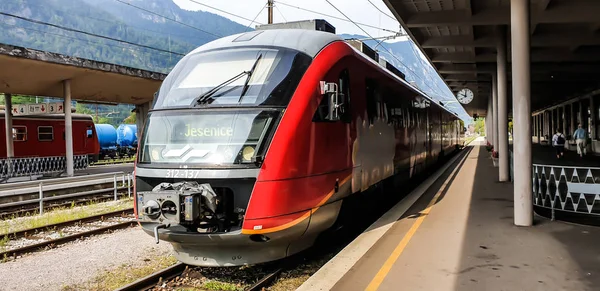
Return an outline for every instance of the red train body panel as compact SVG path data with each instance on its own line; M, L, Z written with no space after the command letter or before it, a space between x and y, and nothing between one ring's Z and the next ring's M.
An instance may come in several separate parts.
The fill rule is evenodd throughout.
M27 157L39 157L64 156L66 152L64 133L65 126L64 115L58 114L56 115L24 116L13 116L13 134L14 154L16 158ZM88 115L74 114L72 116L73 140L73 149L75 155L87 155L96 160L99 152L99 145L92 118ZM0 126L0 158L6 158L6 133L5 126ZM0 123L5 124L3 111L0 115ZM91 129L91 134L87 131Z
M398 186L432 166L443 156L455 150L459 142L458 119L405 81L367 57L339 38L329 37L320 32L300 32L291 30L279 32L256 32L234 36L200 48L183 59L164 82L156 105L150 114L141 140L136 172L136 212L145 231L173 244L177 258L188 264L212 266L249 264L281 259L310 246L317 236L336 222L345 200L355 194L369 191L375 185L388 181ZM218 97L196 110L195 101L203 99L206 89L195 99L185 99L191 87L185 81L194 76L193 59L214 53L212 60L219 58L218 52L230 50L240 55L248 48L235 41L239 38L255 41L254 46L276 47L282 36L301 43L304 36L323 44L313 51L305 49L312 58L295 85L293 81L294 64L289 71L287 83L294 85L288 104L277 106L258 105L253 107L278 112L272 126L268 119L256 147L246 151L254 131L243 132L243 119L251 106L241 104L245 91L232 84L219 98L225 99L230 93L236 102L218 106ZM208 211L204 220L209 223L208 217L227 217L221 224L203 228L182 212L191 207L169 193L154 189L158 184L191 181L211 185L220 204L215 212ZM331 120L325 112L328 107L328 95L321 92L323 82L337 85L341 109L339 120ZM223 146L245 158L245 152L252 153L252 163L210 164L214 157L226 155L219 151ZM176 216L164 215L164 200L174 199L179 208ZM221 139L195 138L199 133L226 132L231 127L232 134ZM251 52L252 58L247 64L254 69L268 52ZM277 93L286 91L286 78L265 98L277 98ZM235 138L238 131L249 138L240 142ZM178 98L187 102L183 108L175 106ZM198 200L201 207L209 204L204 196ZM228 114L224 121L214 121ZM234 221L231 226L220 226Z

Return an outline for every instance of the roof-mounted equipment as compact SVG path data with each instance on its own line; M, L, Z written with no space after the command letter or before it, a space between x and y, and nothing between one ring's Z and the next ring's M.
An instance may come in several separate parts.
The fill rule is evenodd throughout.
M351 39L350 40L346 40L346 42L372 59L376 62L379 63L379 56L377 52L371 48L365 43L359 40Z
M307 20L290 22L259 25L256 28L256 30L261 30L284 29L298 29L313 30L327 32L335 34L336 30L334 26L322 19L315 19L313 20Z

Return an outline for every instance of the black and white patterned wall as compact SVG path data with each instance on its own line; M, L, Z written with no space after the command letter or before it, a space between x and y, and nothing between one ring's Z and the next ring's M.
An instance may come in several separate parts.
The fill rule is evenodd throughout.
M23 176L27 176L66 171L66 156L58 156L56 157L36 157L22 158L0 159L0 179ZM74 169L79 170L87 168L89 166L88 155L76 155L74 158Z
M577 213L600 216L600 168L578 167L555 166L541 165L534 164L533 169L534 173L533 178L533 201L534 205L546 208Z

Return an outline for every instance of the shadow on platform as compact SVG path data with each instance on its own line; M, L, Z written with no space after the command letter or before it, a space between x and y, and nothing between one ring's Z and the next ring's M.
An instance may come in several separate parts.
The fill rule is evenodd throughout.
M497 168L494 168L488 154L483 147L479 147L479 153L473 186L465 235L461 255L460 269L454 290L478 290L482 288L489 290L511 290L516 287L520 290L598 290L600 286L600 228L551 221L536 214L533 227L518 227L513 225L513 183L498 183ZM534 163L552 163L557 161L552 148L534 145ZM579 165L595 162L600 165L600 157L594 156L581 159L572 152L567 152L565 158L560 160L561 165Z

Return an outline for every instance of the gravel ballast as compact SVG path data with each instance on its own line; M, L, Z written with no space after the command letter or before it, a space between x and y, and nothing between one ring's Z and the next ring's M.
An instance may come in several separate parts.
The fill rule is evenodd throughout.
M140 227L134 227L88 238L82 241L78 241L63 245L55 249L43 251L26 255L13 261L0 263L0 277L3 281L0 285L0 290L60 290L65 286L83 283L92 279L98 274L115 267L124 264L134 263L140 260L157 255L168 255L172 249L170 244L163 242L157 245L152 237L143 232Z

